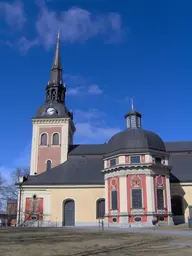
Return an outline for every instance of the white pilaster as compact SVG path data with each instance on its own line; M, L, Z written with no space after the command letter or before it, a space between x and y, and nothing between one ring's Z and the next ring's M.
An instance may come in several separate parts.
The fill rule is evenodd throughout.
M33 124L32 131L32 139L31 154L30 171L30 175L34 175L35 172L37 172L37 162L38 146L38 138L39 140L38 132L38 128L37 124Z
M67 122L63 124L62 127L61 143L61 163L65 162L67 159L68 147L69 131L69 122Z
M149 175L146 175L146 185L147 201L147 212L150 213L154 213L155 211L155 204L154 195L155 197L154 190L154 183L153 176Z
M166 183L167 199L167 206L168 216L169 214L168 219L168 224L171 225L173 224L172 215L171 202L171 198L170 183L169 176L166 176Z
M120 178L119 176L119 180L120 194L120 212L125 213L127 213L127 181L126 176L121 176Z
M119 189L120 197L120 224L127 225L128 225L128 216L127 199L127 176L120 176L119 179L119 187L120 191Z
M105 179L105 215L108 215L108 181L109 180Z

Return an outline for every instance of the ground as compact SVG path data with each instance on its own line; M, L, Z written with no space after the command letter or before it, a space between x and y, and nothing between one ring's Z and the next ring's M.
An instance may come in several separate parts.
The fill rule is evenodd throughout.
M142 231L143 233L135 231L134 232L123 230L116 231L107 229L104 231L97 229L70 228L19 228L6 228L8 229L0 228L0 254L4 256L63 256L67 255L80 256L89 256L93 255L102 256L106 255L113 256L121 256L125 255L136 256L149 256L155 254L159 256L165 255L172 256L187 256L192 255L192 232L186 230L184 235L180 236L178 231L171 235L166 235L158 234L158 228L156 230ZM163 232L161 228L159 232Z

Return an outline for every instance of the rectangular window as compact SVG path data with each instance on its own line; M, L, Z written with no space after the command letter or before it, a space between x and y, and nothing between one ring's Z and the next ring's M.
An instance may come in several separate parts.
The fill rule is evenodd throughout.
M157 191L157 208L160 210L164 210L164 190L162 188L158 188Z
M161 164L161 158L155 158L155 163L157 164Z
M116 164L116 158L112 159L110 159L110 166L115 166Z
M140 163L140 156L132 156L130 157L131 161L131 164L135 164Z
M111 191L111 209L113 210L117 210L118 206L117 199L117 191L115 190L113 191Z
M142 190L140 189L132 189L132 208L135 209L141 209L142 207Z

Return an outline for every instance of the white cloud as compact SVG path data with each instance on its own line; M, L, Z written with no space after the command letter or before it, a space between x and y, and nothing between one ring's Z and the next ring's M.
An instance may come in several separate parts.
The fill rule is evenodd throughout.
M75 96L78 95L83 94L84 90L85 92L85 87L83 86L80 86L76 87L67 89L67 95Z
M95 142L99 143L103 143L107 141L115 134L120 131L120 129L107 126L105 127L99 127L94 125L90 123L77 123L76 126L76 135L77 139L76 142L79 143L95 143Z
M36 32L36 35L34 39L30 40L24 36L19 39L17 43L9 42L5 44L12 46L16 45L22 53L26 53L31 47L42 44L47 49L56 44L56 34L58 29L61 28L61 40L65 42L72 43L81 43L98 36L103 38L107 42L116 42L121 39L123 34L122 23L120 14L112 12L105 13L103 14L93 13L87 10L77 7L73 7L67 10L58 12L48 9L44 0L40 1L36 1L38 7L40 12L37 18L34 23L34 27ZM10 27L21 29L27 20L23 5L20 0L16 0L13 4L5 2L0 3L0 15Z
M91 94L102 94L103 92L99 87L98 85L94 84L95 85L90 85L88 88L88 93Z
M83 111L79 109L75 109L74 112L74 119L75 119L80 122L89 120L102 119L106 117L106 114L103 112L96 109L88 109L87 111Z
M75 143L103 143L107 141L115 134L120 131L120 128L116 127L112 127L108 125L106 125L106 113L103 112L96 109L89 109L86 111L78 110L74 110L74 119L76 128L75 139Z
M108 40L119 40L122 35L122 27L121 16L117 13L95 14L87 10L77 7L73 7L65 11L59 13L55 11L48 10L45 4L39 5L40 10L40 14L36 23L36 28L38 35L44 43L47 49L48 48L55 44L57 30L60 28L61 30L61 40L72 43L77 42L83 42L87 40L96 36L104 36Z
M29 49L37 45L39 45L39 43L40 43L38 39L35 39L31 41L29 40L24 36L23 36L18 40L17 45L17 46L20 51L20 52L24 54L28 52Z
M0 4L0 14L5 20L8 25L13 27L21 29L23 26L26 20L25 15L23 4L19 1L15 1L15 2L11 4L12 3L2 2Z
M103 92L99 87L98 85L91 85L89 86L79 86L72 88L67 89L67 95L73 96L86 94L93 95L98 95L103 93Z

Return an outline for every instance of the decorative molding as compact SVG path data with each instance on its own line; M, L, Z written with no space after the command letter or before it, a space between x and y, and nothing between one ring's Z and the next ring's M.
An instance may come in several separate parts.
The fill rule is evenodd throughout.
M165 215L166 214L166 210L157 210L157 214L161 214Z
M44 118L42 119L32 119L32 123L35 124L57 124L70 122L69 121L70 118Z
M153 171L149 169L125 169L127 170L122 169L121 170L108 173L107 172L104 176L104 179L113 178L111 177L120 176L125 176L129 175L133 174L131 175L141 174L150 175L150 176L154 175Z
M117 187L117 178L112 178L110 181L110 185L112 190L116 189L115 190L118 188Z
M133 175L135 176L131 176L131 182L134 188L135 187L140 187L142 180L142 178L138 175Z
M132 209L131 212L132 215L139 215L142 214L140 215L144 214L144 209Z
M169 170L170 167L168 166L152 164L153 163L147 162L149 163L129 164L119 164L105 168L102 170L100 171L104 173L105 173L118 170L121 168L121 169L130 168L144 168L149 167L155 169L161 170L162 173L162 170L165 171ZM165 175L164 172L163 175Z
M118 214L118 210L110 210L110 214L114 216L117 216Z

